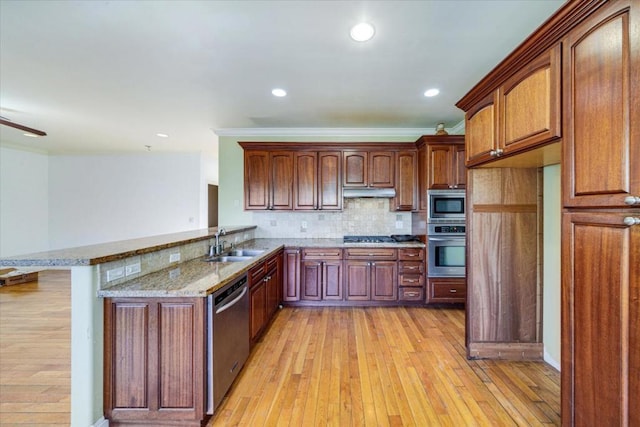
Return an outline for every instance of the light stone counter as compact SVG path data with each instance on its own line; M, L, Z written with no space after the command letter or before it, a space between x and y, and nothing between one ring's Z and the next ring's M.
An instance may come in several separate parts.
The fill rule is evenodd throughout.
M424 247L424 243L416 242L390 243L356 243L344 244L342 239L317 239L294 238L290 239L255 239L241 244L236 248L265 250L264 252L250 260L239 262L204 262L203 257L195 259L98 291L98 296L103 297L204 297L237 278L253 267L264 261L284 247L330 247L334 248L359 247L366 247L375 248L386 247L399 248Z

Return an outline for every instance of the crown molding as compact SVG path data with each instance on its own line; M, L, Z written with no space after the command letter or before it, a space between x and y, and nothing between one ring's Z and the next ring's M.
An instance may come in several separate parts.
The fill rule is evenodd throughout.
M435 133L435 128L223 128L221 129L215 129L214 133L219 136L250 137L322 137L324 136L333 137L408 137L416 139L423 135Z
M459 122L459 123L452 127L448 130L449 134L456 135L463 135L465 132L465 120L463 120Z

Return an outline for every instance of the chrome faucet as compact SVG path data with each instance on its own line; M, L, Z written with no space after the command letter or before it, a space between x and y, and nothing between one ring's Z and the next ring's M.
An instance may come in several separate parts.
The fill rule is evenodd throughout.
M214 254L217 255L221 254L224 250L224 246L225 244L224 240L220 245L219 237L226 234L226 230L223 228L219 228L215 234L214 235L215 239Z

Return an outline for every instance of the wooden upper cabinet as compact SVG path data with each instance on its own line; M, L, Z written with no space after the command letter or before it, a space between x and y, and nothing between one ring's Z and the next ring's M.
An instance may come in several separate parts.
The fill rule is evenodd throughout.
M497 111L496 104L497 93L493 93L478 103L466 113L465 122L465 126L466 160L467 166L475 165L494 159L492 154L498 149L496 131Z
M427 149L428 173L427 189L464 189L466 185L465 150L464 142L457 144L430 144Z
M319 152L318 157L318 209L325 210L341 210L343 205L342 188L342 153L338 151L333 151L329 152Z
M563 42L564 50L563 54L565 127L563 142L563 183L564 207L625 207L634 202L640 207L640 88L638 71L640 67L640 24L636 5L629 9L629 1L619 1L606 6L572 30Z
M396 154L396 175L395 180L396 186L396 196L393 200L392 205L392 209L398 211L412 211L417 210L417 206L418 202L417 197L417 151L403 151Z
M294 163L295 167L294 176L295 193L294 198L294 210L342 210L342 188L341 184L342 160L341 151L334 152L296 152Z
M427 182L428 178L428 159L427 146L425 145L421 145L418 150L418 212L426 212L428 204L427 189L428 186ZM465 160L463 157L463 167Z
M289 210L293 208L293 152L285 151L247 150L244 156L245 210Z
M466 113L466 154L467 166L477 166L504 157L534 149L558 140L561 135L561 46L557 44L516 72L493 92L475 105ZM534 159L544 164L546 159Z
M504 83L498 90L498 114L500 126L498 137L499 148L503 149L505 155L553 141L561 136L561 48L558 44L531 62Z
M346 151L343 153L344 173L343 187L373 187L390 188L394 187L395 155L394 151Z

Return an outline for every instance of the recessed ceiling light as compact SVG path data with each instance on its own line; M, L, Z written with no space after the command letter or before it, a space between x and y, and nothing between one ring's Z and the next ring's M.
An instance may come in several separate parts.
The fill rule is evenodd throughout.
M439 89L433 88L431 88L424 92L424 96L428 97L432 97L438 95L439 93Z
M23 133L23 135L29 137L33 138L37 138L40 136L35 134L29 133Z
M351 28L350 33L351 38L355 41L362 42L370 40L374 35L375 32L374 28L371 24L364 22L358 24Z
M284 97L288 94L287 93L284 89L276 88L272 90L272 94L277 97Z
M168 138L169 135L162 133L157 133L156 135L159 137L164 138Z

